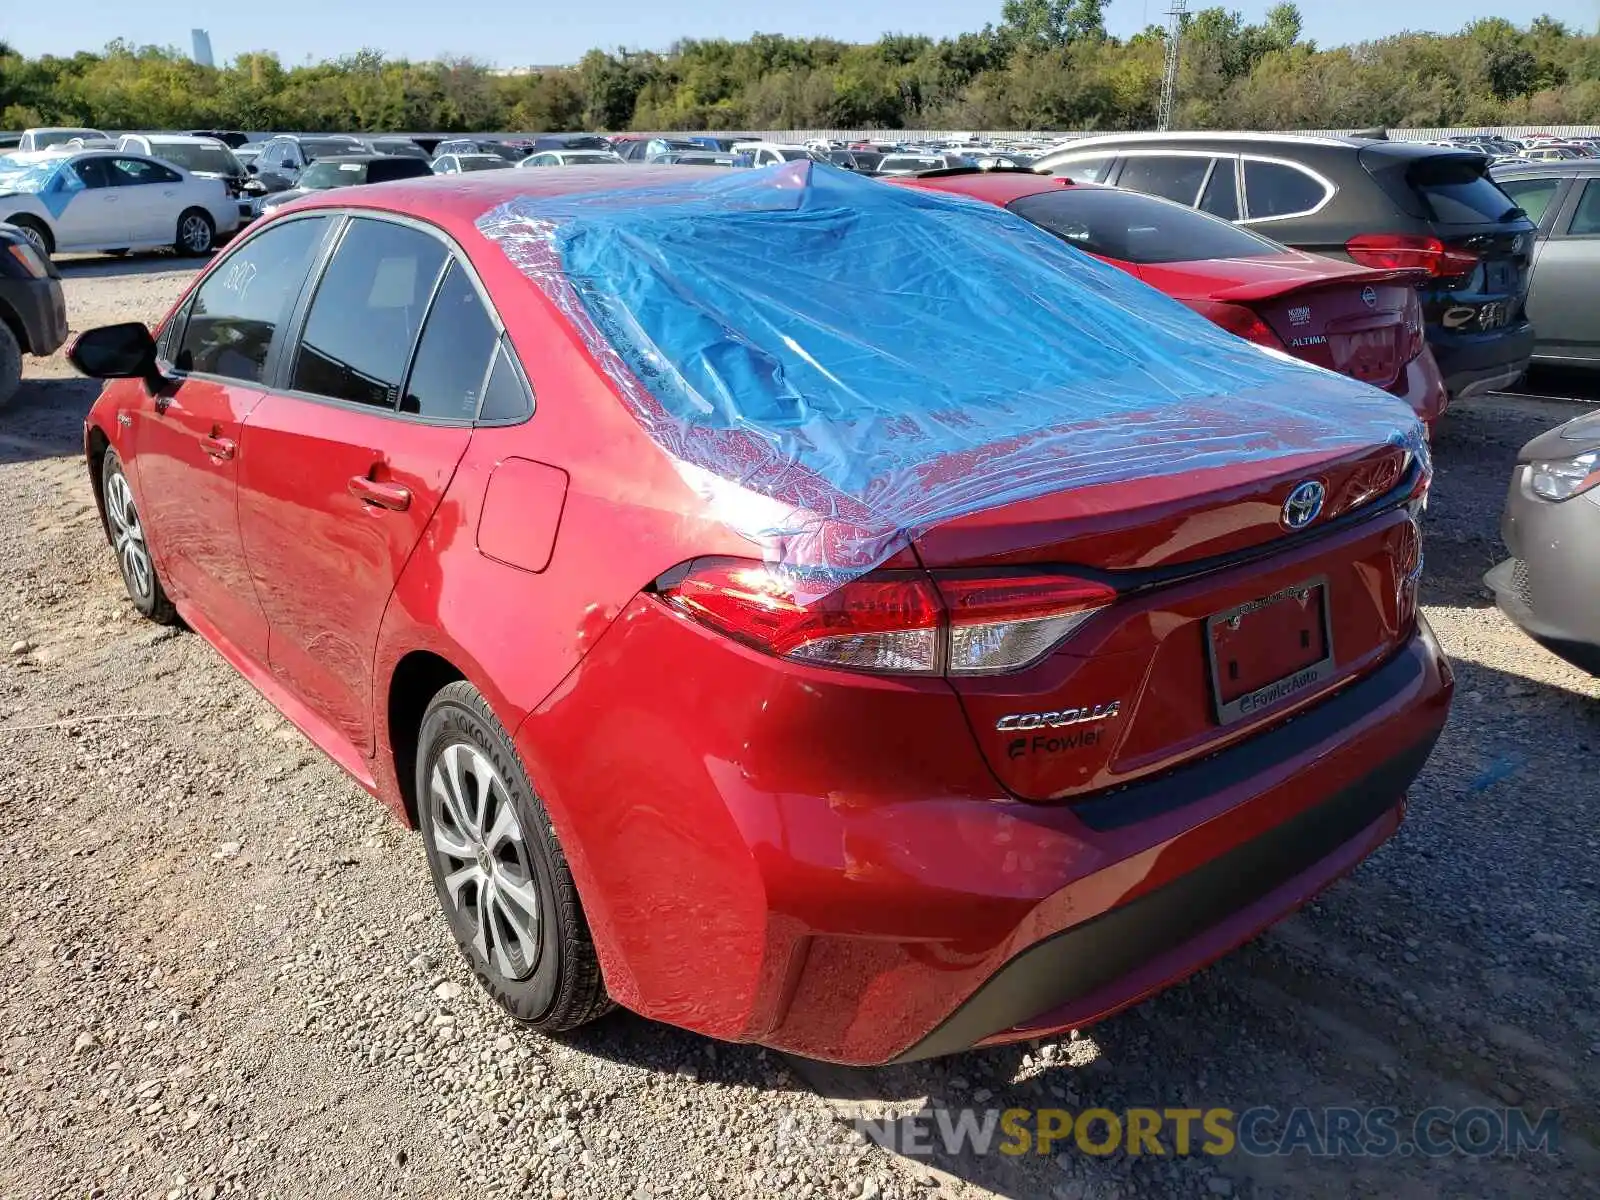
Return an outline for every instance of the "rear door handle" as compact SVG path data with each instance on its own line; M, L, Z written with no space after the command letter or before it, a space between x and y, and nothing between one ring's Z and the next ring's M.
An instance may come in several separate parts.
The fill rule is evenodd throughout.
M231 460L235 455L237 449L236 444L232 439L211 435L207 435L200 438L200 444L207 454L217 461Z
M396 483L374 480L366 476L352 476L347 485L350 493L365 504L395 511L405 511L411 502L411 492L405 487Z

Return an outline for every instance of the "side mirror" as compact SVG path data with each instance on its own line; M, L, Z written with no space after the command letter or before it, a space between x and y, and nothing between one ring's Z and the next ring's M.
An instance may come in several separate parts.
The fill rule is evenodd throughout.
M246 169L249 174L254 175L259 174L259 167L254 162L247 164Z
M144 323L130 322L89 329L76 338L67 355L73 366L86 377L102 379L141 378L155 388L164 384L165 379L158 367L155 340Z

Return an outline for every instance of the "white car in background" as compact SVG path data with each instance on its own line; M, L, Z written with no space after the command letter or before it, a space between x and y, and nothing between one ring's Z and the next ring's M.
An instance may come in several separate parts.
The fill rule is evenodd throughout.
M731 151L737 155L750 155L752 166L758 168L797 160L828 161L826 154L803 145L762 141L735 142Z
M199 178L176 166L141 155L116 151L18 152L0 156L0 220L16 225L43 253L142 250L170 247L184 254L202 255L213 250L218 235L234 232L240 221L239 209L220 180Z
M14 152L40 151L61 146L74 139L95 139L110 142L108 136L99 130L77 127L35 127L24 131Z
M431 168L435 174L445 175L485 170L508 169L517 165L498 155L483 153L467 153L463 152L440 155L432 160Z
M615 152L595 150L549 150L532 153L514 165L519 169L548 167L610 165L622 165L625 160Z

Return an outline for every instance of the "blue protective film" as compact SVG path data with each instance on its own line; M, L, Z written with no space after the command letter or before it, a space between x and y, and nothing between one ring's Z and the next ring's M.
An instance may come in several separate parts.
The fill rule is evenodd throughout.
M636 418L730 526L757 544L766 558L814 582L804 590L817 595L880 564L924 530L946 520L1056 491L1284 456L1394 442L1425 455L1423 429L1408 405L1376 388L1246 343L1122 271L1091 258L1002 208L942 193L891 186L825 165L795 161L783 166L677 179L668 167L659 183L628 190L517 198L486 214L477 225L567 315Z

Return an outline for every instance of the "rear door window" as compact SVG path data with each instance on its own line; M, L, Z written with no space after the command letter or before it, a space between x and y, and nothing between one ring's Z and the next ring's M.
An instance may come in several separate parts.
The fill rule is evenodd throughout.
M1017 199L1007 208L1079 249L1119 261L1141 264L1262 256L1281 253L1281 246L1222 220L1162 200L1118 189L1075 188L1041 193Z
M1600 179L1590 179L1585 183L1584 190L1567 230L1568 236L1593 236L1600 235Z
M492 355L498 342L498 333L470 277L460 265L452 262L430 309L406 387L400 411L425 417L449 420L472 420L477 413Z
M263 231L222 261L196 290L173 362L177 370L214 375L248 383L263 381L268 352L275 336L300 293L306 275L329 226L328 217L306 217L287 221Z
M1227 158L1218 158L1200 200L1199 208L1210 214L1231 221L1237 220L1241 215L1239 206L1235 159Z
M1538 225L1543 219L1560 187L1560 180L1555 178L1519 178L1501 182L1499 186L1517 207L1522 208L1530 221Z
M1245 158L1243 165L1245 204L1248 220L1304 214L1316 209L1327 196L1327 188L1308 172L1289 164L1256 160Z
M418 230L386 221L353 219L323 275L308 312L292 376L292 389L341 401L391 409L395 408L413 349L447 253L440 241Z
M1414 164L1407 170L1407 181L1425 202L1435 221L1441 224L1473 225L1497 222L1505 219L1509 210L1517 206L1486 173L1483 159L1440 156Z
M148 160L133 158L117 158L112 161L116 184L123 185L165 184L181 182L181 176L167 167Z
M1139 155L1127 157L1117 181L1118 186L1163 197L1191 206L1196 203L1211 162L1210 157L1200 156Z

